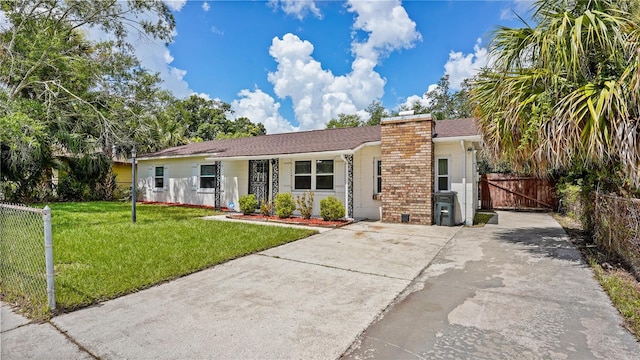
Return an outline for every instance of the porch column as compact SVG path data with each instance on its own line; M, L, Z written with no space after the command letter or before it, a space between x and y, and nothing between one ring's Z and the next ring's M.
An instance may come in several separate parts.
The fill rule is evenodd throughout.
M349 154L344 156L347 176L347 187L345 196L346 198L346 218L353 218L353 158L353 154Z
M214 205L216 210L220 210L221 206L221 165L222 167L221 161L215 161L214 163L216 166L216 174L215 195L215 203Z
M277 194L278 194L279 190L279 159L275 158L271 159L272 171L272 179L271 177L272 183L272 199L270 200L274 201Z

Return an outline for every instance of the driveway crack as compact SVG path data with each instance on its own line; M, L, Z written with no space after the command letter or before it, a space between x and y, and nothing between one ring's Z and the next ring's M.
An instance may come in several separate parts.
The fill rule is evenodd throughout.
M94 359L98 360L102 359L100 357L94 354L72 337L65 331L52 322L51 321L47 322L55 329L60 333L69 341L75 345L77 346L80 351L84 352Z
M334 266L325 264L310 262L299 260L278 256L270 255L262 253L255 254L257 255L267 257L295 262L305 264L319 266L327 268L340 270L349 272L375 276L380 277L391 279L407 281L411 281L413 279L409 279L400 277L396 277L387 275L361 271Z

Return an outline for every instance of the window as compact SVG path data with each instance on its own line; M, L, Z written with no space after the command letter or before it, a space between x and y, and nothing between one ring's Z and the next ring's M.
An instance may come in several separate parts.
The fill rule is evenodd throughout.
M213 164L208 165L200 165L200 182L199 187L202 189L216 189L216 181L217 165Z
M448 168L449 160L448 158L438 158L436 165L436 191L449 191L449 172Z
M334 177L333 173L334 165L334 160L316 160L316 190L332 190L334 186Z
M154 186L156 189L160 189L164 188L164 167L162 166L156 166L154 170Z
M374 190L375 194L380 194L382 191L382 179L381 164L381 160L377 159L375 161L375 186Z
M311 188L312 171L311 166L311 161L295 161L295 173L294 188L298 190L310 190Z
M333 190L334 186L334 160L318 160L314 161L295 161L294 168L294 190L311 190L315 188L317 190Z

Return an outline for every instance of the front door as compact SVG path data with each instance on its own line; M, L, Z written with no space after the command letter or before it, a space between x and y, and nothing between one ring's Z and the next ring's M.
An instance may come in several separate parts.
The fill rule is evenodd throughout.
M269 160L249 160L249 193L255 195L258 202L258 207L264 201L269 201Z

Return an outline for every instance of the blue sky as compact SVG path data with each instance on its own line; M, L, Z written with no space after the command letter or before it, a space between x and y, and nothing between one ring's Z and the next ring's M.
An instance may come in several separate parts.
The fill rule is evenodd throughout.
M357 113L367 117L363 109L374 100L380 100L386 108L392 109L408 101L423 100L423 93L447 72L455 89L464 78L471 76L488 61L486 51L491 32L498 25L520 27L521 23L512 13L525 15L531 1L402 1L397 0L305 1L276 0L268 1L172 1L168 3L173 10L177 23L175 40L166 48L140 46L138 52L145 66L160 72L166 87L180 98L193 93L232 104L236 116L248 116L252 121L265 123L268 133L324 128L327 121L341 113Z

